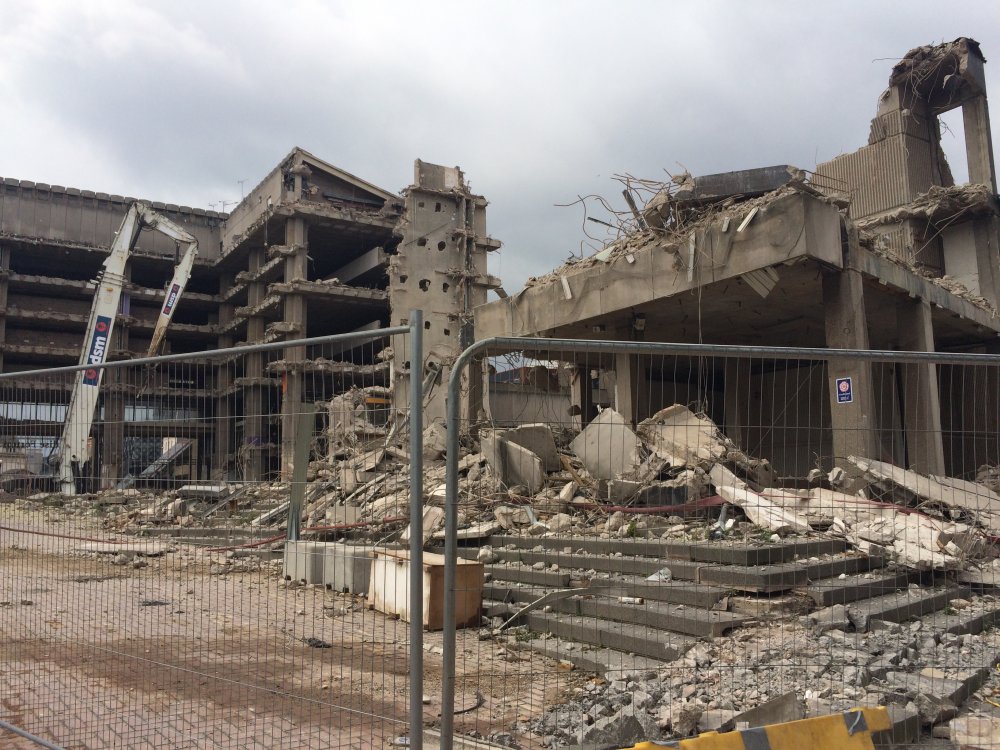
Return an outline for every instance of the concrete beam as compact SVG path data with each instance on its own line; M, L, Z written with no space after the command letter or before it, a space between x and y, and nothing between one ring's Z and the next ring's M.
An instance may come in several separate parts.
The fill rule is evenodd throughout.
M759 213L742 233L736 234L732 221L725 233L720 222L699 233L695 256L698 265L690 281L686 269L677 270L675 251L680 247L668 242L648 246L629 254L614 258L607 263L592 261L579 270L567 269L564 275L573 295L569 299L559 278L528 288L510 298L493 301L475 308L477 337L556 334L560 328L596 319L693 290L700 285L734 279L748 272L804 258L813 258L838 268L842 266L839 213L835 207L807 194L795 193L775 200Z
M331 276L342 283L348 283L366 274L379 268L385 268L388 264L388 256L381 247L375 247L336 270Z

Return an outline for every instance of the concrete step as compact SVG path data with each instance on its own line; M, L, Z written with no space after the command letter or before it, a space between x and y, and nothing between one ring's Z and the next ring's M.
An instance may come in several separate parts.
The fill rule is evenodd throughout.
M584 554L569 554L553 550L545 551L515 550L494 550L495 554L504 562L518 562L529 566L540 561L547 564L557 563L562 568L586 571L591 570L610 573L648 576L665 567L669 567L671 561L642 557L618 557ZM460 552L463 557L475 557L467 552Z
M816 581L796 591L810 597L818 607L826 607L836 604L845 604L864 599L869 599L888 594L907 587L914 575L907 572L889 572L885 573L867 573L830 578Z
M968 698L986 682L993 670L993 666L983 666L975 669L959 670L944 669L941 673L930 676L919 671L915 672L889 671L884 679L887 684L892 686L894 690L901 690L914 693L931 695L937 698L948 700L959 708Z
M954 611L946 608L923 618L923 630L931 632L946 632L958 635L967 634L977 634L1000 623L1000 605L991 605L991 608L981 611L975 611L962 610Z
M717 611L681 605L652 602L637 604L619 602L617 598L604 592L588 593L581 590L581 595L549 602L550 611L646 626L651 628L702 637L715 637L751 621L749 617L726 611ZM504 589L487 584L483 596L490 599L512 602L511 614L547 593L545 589L530 587L521 587Z
M515 650L527 650L557 660L571 663L578 669L599 674L609 680L632 674L659 669L666 666L667 662L626 653L608 648L588 646L554 637L533 639L526 641L510 641L509 646Z
M874 555L868 556L858 553L852 553L827 558L812 562L807 561L802 564L810 580L815 581L836 577L842 574L850 575L883 568L886 562L883 558Z
M774 593L806 586L810 581L866 571L883 565L881 558L860 556L836 556L814 562L798 562L756 566L720 565L676 559L665 560L637 557L603 557L595 555L557 554L545 552L506 550L503 554L512 559L516 556L521 562L516 564L486 566L486 572L491 573L495 579L517 581L541 586L566 587L571 578L581 579L587 577L566 571L596 570L600 573L626 575L644 578L664 568L670 569L672 579L751 593ZM535 571L528 565L538 563L558 563L559 571ZM471 551L463 553L471 556Z
M566 588L570 586L571 577L570 573L561 571L537 570L527 566L517 565L486 565L483 570L494 581L508 581L552 588Z
M891 622L902 622L914 617L924 617L945 608L951 599L969 596L969 589L965 587L951 586L907 590L853 603L848 608L850 619L859 632L867 631L872 620L881 620Z
M720 541L716 542L676 542L659 540L605 539L570 537L543 537L504 535L494 535L487 542L496 549L510 546L524 550L534 550L538 547L554 551L603 555L616 555L679 559L693 561L748 566L780 563L817 556L840 553L847 549L846 541L836 539L816 539L810 538L790 539L777 543L752 544L745 542Z
M730 589L683 581L655 582L647 580L643 577L631 576L622 576L613 578L613 587L602 586L612 579L594 579L594 582L602 585L601 591L606 595L639 597L647 600L692 606L710 609L723 598L731 593ZM503 587L505 583L511 586L520 584L498 577L492 577L498 587ZM571 579L570 587L577 583ZM585 588L580 580L580 588Z
M698 642L697 638L634 624L611 622L589 617L537 612L528 613L526 623L530 630L550 633L557 637L598 646L663 661L674 661Z

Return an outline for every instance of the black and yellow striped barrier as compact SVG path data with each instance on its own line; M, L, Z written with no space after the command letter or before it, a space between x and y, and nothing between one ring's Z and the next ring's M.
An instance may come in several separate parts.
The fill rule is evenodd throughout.
M873 750L872 733L892 728L891 721L886 708L865 708L832 715L812 718L727 733L709 732L693 738L674 741L664 744L645 742L637 744L631 750L664 750L668 748L683 750L803 750Z

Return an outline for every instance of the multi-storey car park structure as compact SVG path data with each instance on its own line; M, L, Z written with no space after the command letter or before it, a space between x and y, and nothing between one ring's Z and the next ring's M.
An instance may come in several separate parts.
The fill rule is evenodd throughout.
M144 460L126 458L122 445L150 430L194 441L188 463L201 478L237 470L248 479L288 474L292 450L278 442L288 405L313 399L319 381L326 398L357 383L385 385L397 409L405 408L409 376L445 378L455 354L476 338L511 334L567 337L941 351L998 351L1000 280L998 205L982 53L975 41L964 39L913 49L893 69L887 91L880 97L867 146L819 165L813 175L785 166L687 179L665 188L637 213L635 231L591 258L573 261L508 298L487 302L487 290L500 284L486 272L486 255L500 245L485 234L485 200L471 193L460 170L416 162L414 185L397 196L295 148L229 215L163 204L152 205L197 237L201 254L167 337L168 351L185 352L399 325L417 307L425 312L425 362L410 363L402 346L358 348L334 363L292 346L276 361L254 353L236 365L183 370L166 367L150 374L140 390L108 383L95 433L95 474L106 485L141 469ZM794 399L823 405L818 432L793 422L793 414L818 414L775 402L769 379L790 376L730 366L711 377L708 410L736 442L756 443L759 425L769 425L782 454L770 457L782 473L799 474L811 467L817 433L824 437L823 455L880 457L929 472L965 475L979 462L1000 460L996 446L966 444L954 425L976 426L1000 413L998 383L956 383L930 365L908 365L883 373L864 363L845 363L828 372L826 393L802 391ZM130 199L7 179L0 197L0 362L5 373L78 361L95 275ZM600 390L581 360L569 386L575 420L588 421L601 394L633 423L674 402L688 402L683 374L660 372L627 355L610 362ZM153 234L139 238L111 357L134 357L145 350L175 252L172 244ZM19 446L53 447L64 391L38 388L24 394L25 405L5 405L6 434ZM941 147L939 115L960 106L963 111L969 183L955 186ZM444 416L444 388L430 389L424 407L428 422ZM838 403L831 383L850 376L854 391L851 403ZM978 411L961 395L975 387ZM717 414L723 403L743 406Z
M393 194L295 148L228 214L154 202L151 207L197 237L200 254L167 336L166 352L181 353L374 329L405 319L410 308L424 308L430 361L446 361L469 334L471 306L484 302L487 284L485 252L500 245L485 236L485 200L470 193L459 170L417 162L415 184L401 195ZM141 435L170 435L190 445L185 458L190 476L207 477L239 469L247 480L287 473L291 446L277 444L278 423L286 406L344 390L356 382L388 386L392 380L403 394L410 364L381 355L380 344L345 352L343 361L327 361L300 347L287 347L278 359L257 353L222 364L164 366L147 374L142 383L116 382L112 370L102 394L90 475L106 486L143 469L160 452L157 445L141 451ZM0 198L0 363L5 373L77 363L84 342L96 275L132 198L6 178ZM127 269L127 283L112 341L110 359L140 357L147 348L176 256L175 244L153 232L141 234ZM8 451L54 456L69 387L40 380L16 403L4 404Z

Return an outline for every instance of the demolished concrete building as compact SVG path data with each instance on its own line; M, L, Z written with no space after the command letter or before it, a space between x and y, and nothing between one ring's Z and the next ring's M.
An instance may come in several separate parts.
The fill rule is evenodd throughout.
M818 165L813 175L787 165L694 178L686 175L663 187L636 216L629 232L594 256L572 259L546 277L531 279L523 291L476 308L476 334L786 346L997 353L1000 226L982 53L974 40L962 38L950 43L913 49L893 68L888 89L880 98L868 146ZM997 463L996 446L962 445L963 436L952 427L997 429L981 422L997 412L998 382L977 383L977 412L948 372L913 364L880 373L878 365L844 362L829 366L826 393L800 393L796 398L822 405L822 415L809 411L810 425L823 427L824 445L803 443L804 425L772 420L784 405L768 384L774 373L752 371L732 360L713 375L708 407L711 415L738 445L759 444L759 426L744 423L747 414L759 415L782 454L769 457L781 474L802 476L814 466L815 456L874 456L929 473L971 476L982 463ZM618 356L609 369L607 402L634 425L674 402L688 403L684 373L661 372L631 356ZM955 186L940 144L939 115L959 106L964 114L969 184ZM583 424L596 415L593 361L580 359L572 393ZM856 389L851 403L837 403L833 382L850 376Z
M156 202L151 206L196 236L200 249L192 277L168 333L165 352L181 353L376 329L406 323L409 309L424 309L428 356L419 373L440 372L471 337L471 308L485 301L486 288L495 283L486 273L486 253L500 245L485 235L485 200L471 193L460 170L416 162L414 185L401 195L386 191L296 147L227 214ZM106 389L95 434L95 459L89 473L104 488L145 467L130 464L122 452L127 439L142 434L172 435L187 447L184 462L192 479L228 474L252 481L290 473L292 429L278 429L278 421L290 419L289 405L341 393L355 386L396 390L396 408L404 408L409 364L403 343L384 349L383 341L349 351L337 362L297 346L284 349L279 360L254 352L231 367L204 359L181 376L169 366L159 368L140 390L134 383ZM132 198L6 178L0 198L0 369L7 373L78 363L99 268ZM142 235L132 256L110 359L129 359L145 353L175 258L174 244L152 232ZM24 419L24 406L6 415L4 437L24 447L50 454L62 426L53 418L37 418L68 398L68 385L50 388L40 381L25 398L35 404ZM432 401L443 418L443 392Z

